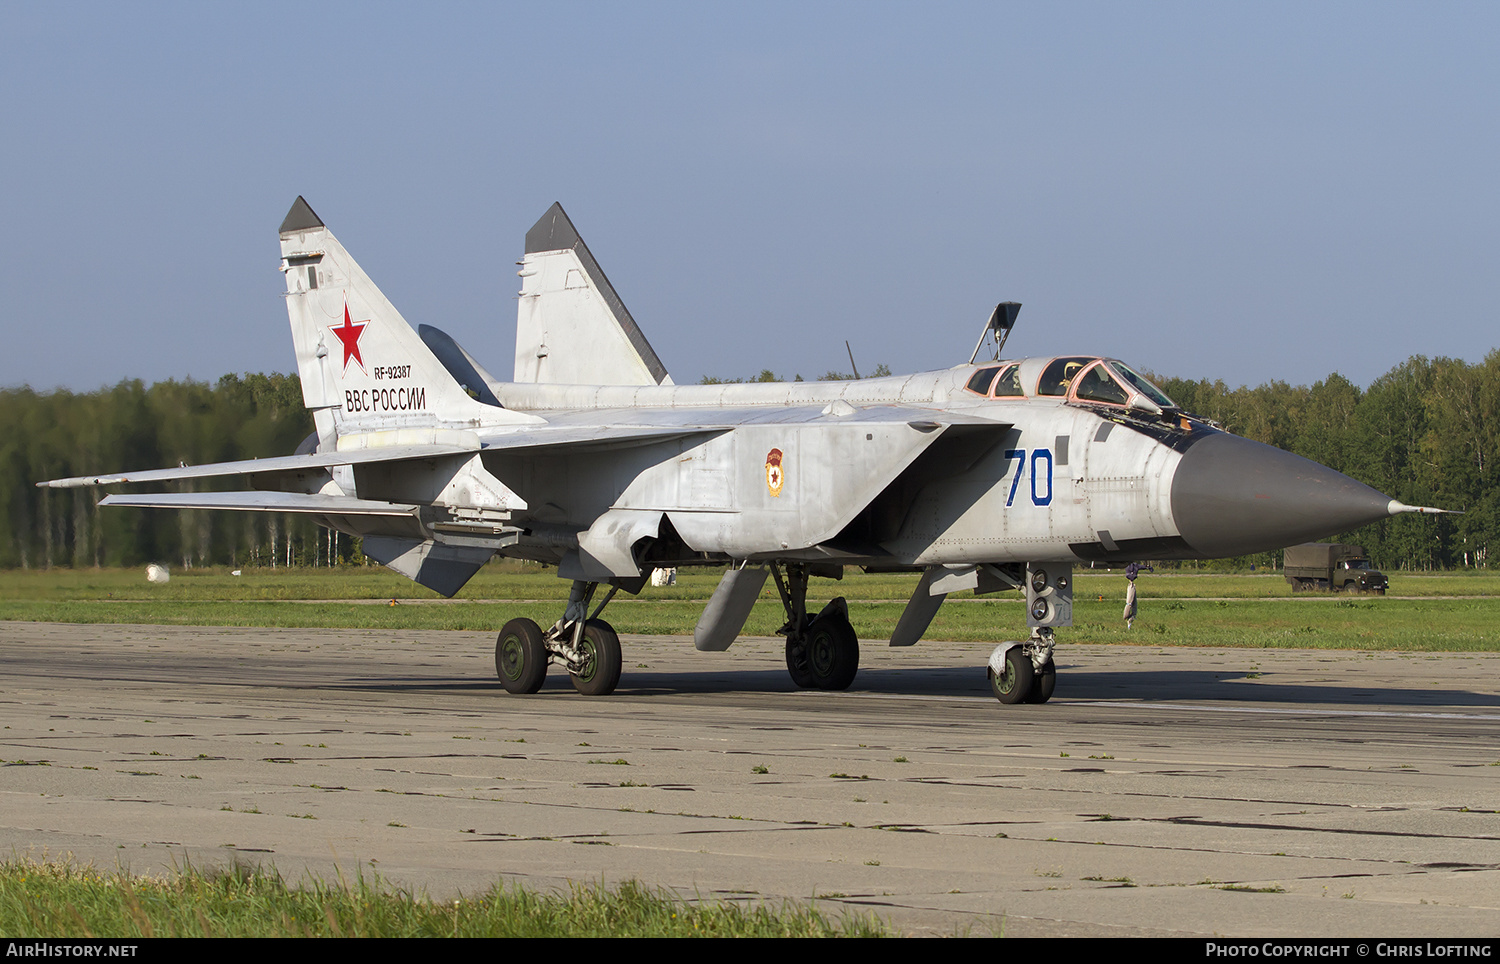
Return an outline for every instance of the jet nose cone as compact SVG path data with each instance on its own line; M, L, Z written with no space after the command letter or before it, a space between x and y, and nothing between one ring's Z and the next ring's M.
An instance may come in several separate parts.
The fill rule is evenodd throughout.
M1393 500L1376 490L1327 467L1276 448L1221 432L1198 442L1186 451L1176 470L1171 487L1172 514L1183 539L1205 558L1240 555L1286 547L1358 527L1388 517Z

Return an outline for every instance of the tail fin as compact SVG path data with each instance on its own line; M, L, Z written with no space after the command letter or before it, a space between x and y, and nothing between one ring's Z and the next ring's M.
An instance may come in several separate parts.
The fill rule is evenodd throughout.
M554 204L527 233L520 276L524 279L519 302L514 377L515 382L609 385L653 385L673 383L663 365L558 203Z
M471 397L351 257L300 195L280 227L282 266L287 286L286 299L305 404L316 414L328 413L338 434L415 425L476 426L483 422L531 421L530 417L485 404Z

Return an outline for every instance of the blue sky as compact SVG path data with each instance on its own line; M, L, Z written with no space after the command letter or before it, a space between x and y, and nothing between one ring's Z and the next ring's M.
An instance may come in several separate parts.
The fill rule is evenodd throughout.
M846 338L862 369L925 370L963 362L996 301L1025 303L1008 354L1105 353L1165 375L1308 384L1336 371L1363 385L1414 353L1480 360L1500 343L1494 313L1500 214L1500 5L1347 3L1017 4L0 4L1 330L0 385L89 390L117 382L292 369L275 228L301 193L409 320L443 327L501 378L510 373L522 235L553 200L561 201L676 380L847 369Z

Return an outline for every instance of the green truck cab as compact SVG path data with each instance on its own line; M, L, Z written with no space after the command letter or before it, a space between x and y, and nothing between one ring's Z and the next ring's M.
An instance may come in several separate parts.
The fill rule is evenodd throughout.
M1284 552L1284 577L1294 591L1321 591L1386 594L1388 582L1384 574L1372 567L1363 547L1351 545L1327 543L1310 543L1286 548Z

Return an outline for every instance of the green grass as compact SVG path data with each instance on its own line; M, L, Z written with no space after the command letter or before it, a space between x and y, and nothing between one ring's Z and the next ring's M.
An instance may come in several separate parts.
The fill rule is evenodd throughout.
M168 585L148 584L141 569L0 570L0 602L80 601L203 602L240 601L378 601L439 598L433 593L381 567L342 567L336 568L248 569L238 578L222 568L174 570ZM1142 575L1137 586L1140 599L1241 598L1294 598L1280 573L1196 575L1165 572ZM567 600L569 583L556 577L552 568L507 562L487 565L458 594L459 601ZM1446 573L1389 573L1391 596L1500 597L1500 574L1470 571ZM917 583L917 574L863 574L853 570L841 581L813 578L814 595L842 595L851 600L906 600ZM723 572L719 569L680 570L676 586L645 588L641 598L662 601L704 601L711 595ZM1121 572L1075 571L1075 597L1123 601L1125 581ZM775 585L768 579L761 598L775 601ZM1297 598L1315 598L1318 594L1298 594Z
M389 630L452 630L492 632L511 618L526 616L545 626L556 620L569 585L545 570L509 565L487 567L452 602L377 568L248 570L241 578L213 569L181 571L165 586L150 585L137 570L0 571L0 619L29 621ZM1129 631L1120 617L1125 581L1121 575L1080 571L1075 578L1074 627L1058 633L1062 642L1267 648L1387 649L1421 651L1480 651L1500 648L1500 577L1484 574L1393 574L1388 598L1292 593L1279 575L1149 574L1140 578L1140 615ZM621 593L610 604L606 616L620 633L690 635L721 573L715 571L683 572L676 587L647 587L638 598ZM812 579L810 601L844 595L859 635L872 641L892 633L917 576L851 574L841 581ZM979 597L964 593L951 595L926 634L928 639L997 642L1026 635L1024 611L1016 592ZM768 637L785 621L770 581L743 632Z
M1224 884L1222 885L1214 885L1214 889L1230 892L1238 892L1264 894L1283 894L1288 892L1285 887L1278 884L1263 886L1256 886L1244 884Z
M516 887L498 886L480 897L438 902L364 878L335 885L312 881L293 888L277 874L239 868L219 872L190 869L159 879L100 872L63 863L14 861L0 865L0 933L54 938L221 937L761 937L896 936L886 924L871 916L847 915L834 919L812 907L789 903L778 908L720 902L690 903L630 880L612 889L579 885L564 894L538 894Z

